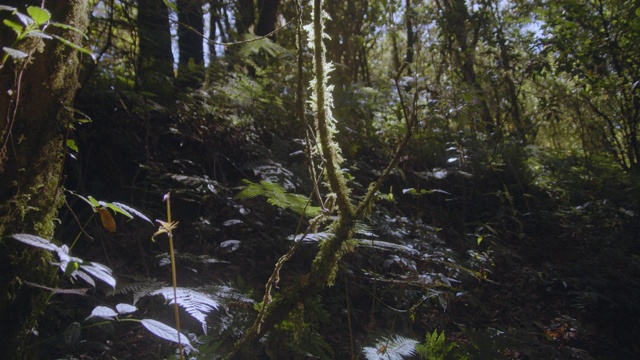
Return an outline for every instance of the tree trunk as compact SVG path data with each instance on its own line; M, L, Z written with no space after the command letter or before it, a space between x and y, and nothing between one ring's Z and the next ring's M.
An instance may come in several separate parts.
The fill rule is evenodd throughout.
M260 36L264 36L269 34L275 31L276 27L277 17L280 0L258 0L258 4L259 16L258 21L256 27L256 35ZM276 39L276 35L272 34L269 38L273 41L277 40Z
M405 60L408 65L407 69L408 75L412 74L411 66L414 60L414 49L415 39L412 21L413 15L414 10L412 9L411 0L406 0L405 7L405 21L406 27L407 43L406 56Z
M173 96L173 80L174 76L173 67L174 61L171 46L171 35L167 8L163 0L138 0L138 15L137 22L139 38L138 69L138 79L141 90L154 94L158 103L165 104L169 103Z
M63 198L59 190L64 154L64 135L73 121L73 101L78 85L78 73L79 63L76 51L58 41L30 38L15 46L27 52L35 48L28 63L8 63L0 72L0 117L0 233L2 237L16 233L31 233L46 238L52 238L57 210ZM50 286L55 269L49 263L49 254L20 244L10 239L2 238L0 244L0 311L2 318L0 325L0 353L4 359L21 359L40 358L33 347L29 347L37 327L37 319L42 313L48 301L48 293L25 285L26 281ZM52 15L52 20L74 26L82 31L86 31L88 10L85 0L49 0L45 5ZM78 33L49 26L46 30L78 45L83 38ZM12 32L5 27L0 33L0 46L11 46L14 39ZM18 7L20 12L25 13L24 0L3 2ZM3 11L0 16L10 16L9 12ZM41 1L29 1L36 7Z
M469 39L470 30L478 31L467 26L478 26L471 17L466 4L464 0L445 0L441 2L436 1L440 16L441 27L444 34L447 39L452 39L446 50L453 55L454 63L453 65L457 67L460 73L462 81L474 92L474 99L472 103L477 108L485 133L490 134L494 133L495 125L494 121L489 105L486 100L484 92L481 85L477 79L477 75L475 69L475 49L477 41L477 36L474 32L474 37Z
M178 27L178 43L179 53L178 76L178 84L179 88L198 88L202 86L205 77L204 66L203 36L204 30L203 5L202 0L177 0L177 5L179 26Z
M237 0L237 11L235 12L236 20L235 25L238 37L239 38L243 35L249 32L250 28L254 25L255 21L255 8L253 0Z

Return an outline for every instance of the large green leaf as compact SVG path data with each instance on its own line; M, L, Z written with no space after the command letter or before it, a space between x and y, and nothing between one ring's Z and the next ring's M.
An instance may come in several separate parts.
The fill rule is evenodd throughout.
M144 327L152 333L157 336L163 339L171 341L175 343L181 342L183 346L187 346L197 352L197 350L192 346L187 337L182 334L178 337L178 331L175 329L156 320L150 319L142 319L141 322Z
M104 319L108 320L112 320L119 314L110 308L105 306L98 306L93 309L93 310L91 314L87 319L93 318L95 317Z
M10 56L15 59L20 59L24 58L28 56L28 54L19 50L13 48L7 47L3 47L2 50Z
M29 6L28 8L27 6L27 12L35 22L39 25L43 25L50 20L51 16L50 12L48 10L33 6Z
M58 251L60 247L47 240L38 236L27 234L15 234L11 236L12 238L28 245L44 249L51 251Z

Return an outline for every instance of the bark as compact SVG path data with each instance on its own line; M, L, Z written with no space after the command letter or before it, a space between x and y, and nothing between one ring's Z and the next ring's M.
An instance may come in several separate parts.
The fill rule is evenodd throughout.
M258 21L256 27L256 35L260 36L264 36L269 34L276 30L277 17L280 0L258 0L258 8L259 14ZM276 39L276 35L272 34L269 38L273 41L277 40Z
M24 50L35 49L28 63L10 63L0 70L0 88L4 89L0 94L0 153L0 233L2 237L16 233L31 233L46 238L52 238L57 210L62 200L60 184L64 150L64 136L73 120L72 106L78 83L79 60L77 52L57 41L31 38L17 46ZM48 293L24 285L26 281L47 285L53 280L52 274L55 269L49 263L49 254L3 237L0 241L0 327L0 353L4 359L22 359L41 358L31 344L42 340L32 338L32 329L37 329L37 319L42 313L48 301ZM46 2L46 8L52 13L52 20L74 26L82 31L86 31L88 11L85 0L51 0ZM81 44L82 38L77 32L50 27L46 30L77 44ZM0 46L10 46L13 40L5 27L0 33ZM25 13L24 0L3 3L19 7L19 11ZM32 5L39 6L40 1L31 1ZM0 16L8 16L8 12L4 12Z
M174 76L173 67L174 61L171 46L171 35L167 8L163 0L138 0L138 16L137 21L139 40L138 67L138 79L141 90L155 95L159 103L164 104L169 103L173 95L173 80Z
M178 28L178 43L179 53L178 76L178 88L198 88L202 86L205 77L204 66L203 36L204 30L203 5L202 0L178 0L177 3L179 27Z
M411 3L411 0L406 0L405 9L405 18L407 38L407 45L406 56L405 60L410 65L407 67L408 75L412 75L411 66L414 60L414 47L415 39L413 25L412 23L413 11Z
M250 28L254 25L255 21L255 9L253 0L238 0L237 4L236 21L236 30L239 37L249 32Z

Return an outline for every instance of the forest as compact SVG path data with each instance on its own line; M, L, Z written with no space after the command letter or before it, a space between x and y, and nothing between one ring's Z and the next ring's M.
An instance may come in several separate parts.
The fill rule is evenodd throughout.
M640 23L640 0L0 0L0 359L336 359L387 360L420 359L640 359Z

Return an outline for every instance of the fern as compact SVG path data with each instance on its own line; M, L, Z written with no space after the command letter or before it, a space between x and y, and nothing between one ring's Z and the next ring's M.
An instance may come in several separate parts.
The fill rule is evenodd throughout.
M242 191L236 195L235 199L249 199L259 196L263 196L267 198L267 202L272 205L281 208L291 210L298 214L303 214L310 217L318 216L321 212L320 207L308 205L308 198L302 195L287 193L281 185L264 180L260 181L259 183L255 183L248 180L242 180L246 185Z
M253 300L244 295L234 288L229 286L205 286L196 289L184 288L177 288L177 302L179 306L183 308L202 325L204 333L207 334L207 327L206 316L213 310L217 309L226 303L253 303ZM166 287L166 283L147 278L136 278L134 283L123 286L118 289L116 293L123 294L133 293L133 305L137 304L144 297L151 296L162 295L169 304L173 304L173 287Z
M270 160L260 160L247 164L246 168L251 169L254 175L259 177L263 180L270 181L268 182L281 184L287 191L293 191L301 184L301 180L295 177L293 173L281 164Z
M220 303L209 295L189 288L177 288L175 300L179 306L186 310L192 317L199 321L205 334L207 333L207 324L206 320L207 314L213 310L218 309ZM174 289L171 287L164 287L146 294L150 296L162 295L169 304L174 304Z
M436 329L432 334L427 333L425 343L416 346L416 350L420 356L421 359L434 360L444 360L446 356L452 351L454 347L453 343L446 345L445 342L445 336L444 329L439 335Z
M133 304L136 304L141 298L146 296L153 291L163 287L168 284L165 282L159 281L153 278L150 278L133 276L132 279L135 281L129 284L121 285L111 294L120 294L124 295L133 293Z
M367 360L401 360L405 358L416 354L416 345L418 345L418 341L408 338L399 336L389 338L383 337L377 341L375 347L367 347L363 348L363 354Z
M196 255L188 253L184 253L175 251L175 259L195 264L202 264L225 263L229 263L226 261L220 260L205 254L201 255ZM164 254L157 255L158 263L160 267L170 265L170 253L162 253Z

